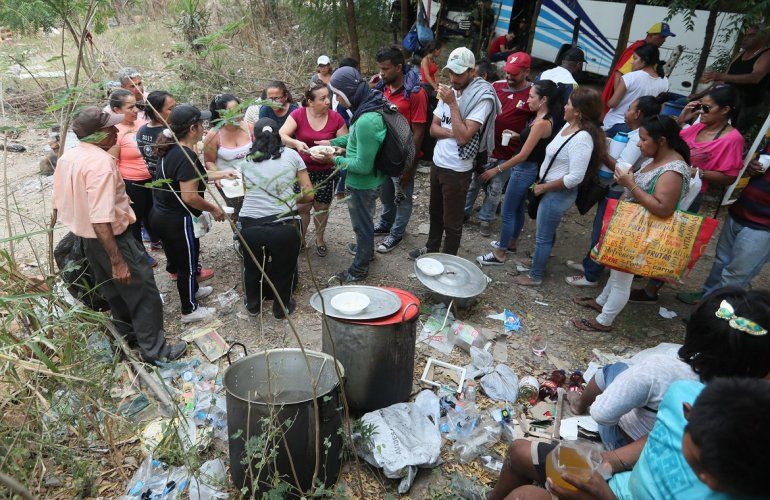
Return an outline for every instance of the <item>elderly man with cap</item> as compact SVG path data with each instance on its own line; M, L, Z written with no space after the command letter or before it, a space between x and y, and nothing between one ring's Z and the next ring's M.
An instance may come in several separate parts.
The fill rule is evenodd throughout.
M456 255L461 242L465 203L477 154L494 151L495 145L495 120L501 109L500 101L492 85L474 74L475 57L467 47L459 47L451 52L446 65L452 86L440 85L438 91L439 102L434 112L430 133L436 140L430 176L430 199L429 203L430 227L426 246L412 250L408 258L415 259L428 252L440 252Z
M503 109L496 117L494 124L494 148L482 170L496 169L498 165L513 157L517 152L520 145L518 136L503 146L502 135L503 130L511 130L520 135L527 123L534 115L527 104L531 83L527 80L531 64L531 57L522 51L509 55L505 67L505 79L492 84ZM479 191L483 188L486 196L478 215L480 234L485 237L491 234L490 226L496 217L496 211L501 199L504 187L510 175L509 168L485 183L481 178L479 173L474 173L472 182L466 198L465 207L465 218L469 219Z
M377 111L389 104L381 92L370 88L367 81L363 79L358 71L352 67L343 67L336 70L330 80L329 88L337 97L341 104L353 112L350 122L350 134L327 141L317 141L323 144L330 144L336 148L335 156L326 155L326 159L333 162L336 168L346 169L347 173L345 183L349 195L348 208L353 229L356 236L356 244L348 244L348 251L355 256L349 268L336 274L333 278L342 283L364 280L368 274L369 264L374 257L374 220L376 201L379 196L381 186L386 179L386 175L375 167L375 159L388 131L383 119ZM342 152L341 148L345 148L344 156L336 154Z
M545 71L536 77L534 81L549 80L555 83L563 86L562 97L561 103L567 103L569 97L574 89L579 87L575 77L582 69L585 62L585 56L582 49L575 47L571 47L562 54L560 65L554 68Z
M602 92L601 97L605 107L605 113L609 108L607 104L614 94L615 88L622 76L632 71L632 56L637 49L646 43L661 47L664 43L667 37L675 37L676 35L671 32L668 22L659 22L652 25L648 31L645 39L636 41L629 46L621 55L617 63L608 76L607 82Z
M117 131L115 125L123 120L123 116L106 113L98 107L93 106L83 109L72 123L72 129L80 141L79 145L67 151L60 158L54 175L53 202L60 221L76 235L83 238L85 255L99 285L99 292L109 302L116 329L121 332L129 343L137 345L143 359L148 362L178 359L184 354L187 344L183 342L167 346L163 328L163 306L151 268L147 262L142 245L127 229L136 219L125 191L125 185L116 166L115 158L106 151L116 143Z

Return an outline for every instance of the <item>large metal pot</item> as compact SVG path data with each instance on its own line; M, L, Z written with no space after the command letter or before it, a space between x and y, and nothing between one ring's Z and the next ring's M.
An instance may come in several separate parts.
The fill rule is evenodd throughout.
M245 357L228 366L223 377L226 396L231 478L237 490L246 487L253 493L269 491L276 473L294 488L293 494L305 493L311 488L316 459L316 425L319 426L320 466L317 479L327 486L333 485L338 478L341 462L342 436L339 431L342 425L340 385L332 357L327 354L306 350L307 363L300 349L271 349ZM311 387L315 382L319 414L316 420ZM260 456L264 454L275 453L276 457L259 466ZM337 363L341 375L344 369L341 364Z
M322 323L322 351L335 356L345 368L345 392L349 408L356 412L364 412L383 408L408 399L411 393L414 375L414 357L416 337L416 324L419 314L420 302L415 296L402 290L387 288L401 298L401 309L393 315L380 320L362 321L353 321L337 319L327 316Z

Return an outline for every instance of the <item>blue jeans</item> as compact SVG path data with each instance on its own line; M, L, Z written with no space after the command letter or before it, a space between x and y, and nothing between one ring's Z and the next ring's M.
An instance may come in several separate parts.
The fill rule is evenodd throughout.
M345 194L345 183L347 172L346 168L339 170L339 175L336 187L335 194Z
M542 197L538 209L536 221L536 246L529 275L533 281L540 281L544 278L546 264L550 256L558 227L564 214L575 202L577 195L577 188L547 192Z
M382 211L379 222L379 226L390 228L390 235L397 239L401 239L404 234L412 213L413 205L414 179L413 177L406 187L402 187L405 197L399 204L394 204L395 192L395 188L392 178L387 178L381 189L380 198L382 205Z
M605 425L599 424L598 426L601 439L603 443L608 450L613 450L631 443L621 430L618 424L612 425ZM617 376L628 368L627 364L619 362L602 367L602 371L603 385L597 379L597 384L602 391L605 391L606 389Z
M510 177L503 202L499 242L500 248L505 249L512 240L517 240L523 228L525 220L525 203L527 191L536 180L539 166L535 163L526 161L513 166L510 170Z
M600 200L597 206L597 211L593 223L591 237L591 242L589 250L586 256L583 260L583 267L586 280L592 282L598 281L604 268L604 266L590 258L591 251L598 243L603 225L603 220L606 210L608 199L619 199L624 191L610 191L605 199Z
M488 183L484 183L478 174L474 173L465 202L465 215L470 218L473 207L480 191L483 189L485 194L485 198L478 215L478 220L489 222L493 221L496 217L495 213L502 197L504 186L510 175L510 169L506 169L494 176ZM495 168L506 160L492 159L484 165L484 171Z
M704 295L707 295L720 288L731 285L745 288L770 259L770 231L757 230L742 225L728 214L718 241L715 261L703 288Z
M376 201L379 196L380 188L359 190L359 189L348 188L349 199L347 203L352 226L356 236L357 250L352 264L348 271L352 276L362 278L367 275L370 261L373 255L374 247L374 219L376 207Z

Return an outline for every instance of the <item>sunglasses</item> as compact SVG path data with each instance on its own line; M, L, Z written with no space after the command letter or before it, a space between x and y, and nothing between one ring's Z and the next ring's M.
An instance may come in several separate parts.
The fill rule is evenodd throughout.
M696 111L701 111L702 114L707 114L711 111L711 106L706 104L700 104L693 109Z

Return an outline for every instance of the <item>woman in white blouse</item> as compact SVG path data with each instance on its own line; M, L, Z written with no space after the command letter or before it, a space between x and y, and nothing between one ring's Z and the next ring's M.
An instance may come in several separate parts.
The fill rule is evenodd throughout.
M644 96L657 96L661 93L668 91L669 87L668 79L664 77L658 67L660 63L658 47L651 44L645 44L636 49L632 56L632 71L623 76L615 88L614 94L607 103L609 110L604 119L604 127L607 137L614 137L617 132L629 130L624 120L625 113L635 100Z
M512 282L526 286L536 286L541 284L545 273L545 267L553 246L555 235L564 213L576 201L578 186L585 176L591 176L595 174L600 158L603 158L606 147L605 137L599 125L603 107L599 94L594 90L586 88L577 88L571 95L564 109L564 117L567 123L546 148L546 155L539 172L540 182L536 184L532 188L536 196L542 195L538 208L536 222L536 245L529 274L517 276Z

